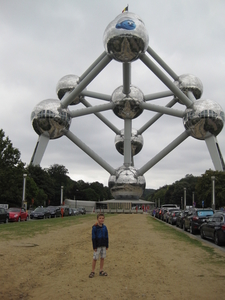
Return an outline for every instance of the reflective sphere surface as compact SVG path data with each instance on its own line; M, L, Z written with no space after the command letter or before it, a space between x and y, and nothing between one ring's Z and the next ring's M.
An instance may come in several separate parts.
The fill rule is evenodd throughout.
M48 99L39 103L34 109L31 115L31 119L32 125L35 131L39 135L43 134L52 139L60 138L63 134L63 130L68 130L70 126L71 122L71 117L70 117L68 109L62 109L60 105L60 100Z
M191 134L194 138L198 139L203 140L211 135L217 136L221 131L224 125L224 113L220 105L214 101L207 99L205 100L201 99L193 103L192 108L187 108L185 112L185 117L184 115L183 121L185 128L191 130Z
M192 92L196 99L199 99L201 96L203 92L203 86L201 80L195 76L191 74L184 74L180 76L179 77L174 83L183 93L187 95L187 92L190 91Z
M110 189L112 196L116 199L124 200L133 199L139 199L142 195L146 184L144 176L138 176L135 168L131 166L129 167L122 166L116 171L116 175L111 175L108 182L108 185Z
M137 130L136 129L132 129L131 140L131 146L132 156L133 156L139 153L141 150L143 146L143 139L142 135L138 134ZM117 150L120 154L124 155L124 129L122 129L119 135L116 135L115 140L115 145Z
M57 84L56 88L56 92L60 100L63 98L66 93L72 91L79 83L79 77L76 75L67 75L63 77L62 77ZM82 96L77 96L70 105L74 105L79 104L80 100Z
M144 102L144 96L140 89L134 86L130 86L130 93L127 95L123 93L123 86L121 86L118 88L113 92L111 101L114 102L115 106L114 105L113 111L115 115L122 119L133 119L137 117L144 111L141 107L140 109L140 103Z
M107 27L104 33L103 40L105 49L108 54L114 59L120 62L130 62L134 61L139 58L140 54L145 52L148 46L149 38L145 25L141 19L136 14L129 12L124 12L116 17Z

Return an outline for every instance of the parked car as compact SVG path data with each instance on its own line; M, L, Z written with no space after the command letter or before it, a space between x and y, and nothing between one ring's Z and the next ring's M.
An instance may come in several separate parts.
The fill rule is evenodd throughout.
M179 207L175 204L164 204L160 206L162 207L160 208L174 208L179 209Z
M188 213L188 210L184 210L180 211L176 219L176 226L180 228L183 228L183 225L184 219Z
M71 208L69 208L69 216L74 216L74 210Z
M29 216L25 209L23 208L9 208L8 211L8 221L13 222L27 221L29 217Z
M75 208L70 208L74 211L73 212L74 217L75 215L79 215L81 213Z
M161 208L161 212L160 217L161 220L164 220L164 215L167 211L167 208Z
M159 213L161 209L160 208L156 208L155 213L155 217L158 218L159 218Z
M60 210L59 206L49 206L45 209L48 209L50 211L51 217L52 218L61 217L61 210Z
M158 212L158 217L161 221L162 219L162 208L160 208Z
M176 224L176 220L178 215L180 214L180 211L178 210L176 211L171 211L169 212L168 221L169 224L174 225Z
M177 209L179 208L167 208L165 212L164 213L163 217L163 221L168 222L169 213L175 211L179 210Z
M86 209L82 207L81 207L79 209L78 207L78 211L83 215L86 214Z
M32 211L30 215L30 219L42 219L51 218L51 214L49 210L46 208L42 207L38 207L33 211Z
M0 223L4 222L2 223L8 223L8 216L7 212L4 208L0 207Z
M210 217L214 214L214 211L210 208L204 209L203 207L202 209L198 208L194 208L194 209L189 210L187 215L184 219L183 226L183 230L189 230L190 232L190 233L194 234L200 230L200 227L202 223L203 223Z
M206 239L204 238L210 239L214 241L216 245L225 245L225 212L217 212L204 223L200 226L200 230L201 238Z
M62 214L63 211L63 216L69 216L69 207L65 206L61 206L59 207L61 211L61 216Z

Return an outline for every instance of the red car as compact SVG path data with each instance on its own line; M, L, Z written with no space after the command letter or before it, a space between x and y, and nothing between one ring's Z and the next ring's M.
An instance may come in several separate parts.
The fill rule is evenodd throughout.
M27 221L29 217L28 214L25 209L21 208L9 208L8 211L8 221L14 222Z

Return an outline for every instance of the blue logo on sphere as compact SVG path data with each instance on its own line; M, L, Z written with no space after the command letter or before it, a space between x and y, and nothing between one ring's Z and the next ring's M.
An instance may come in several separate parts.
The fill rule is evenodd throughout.
M126 20L122 22L117 24L116 23L116 28L119 29L134 30L136 27L136 25L134 21L132 20Z

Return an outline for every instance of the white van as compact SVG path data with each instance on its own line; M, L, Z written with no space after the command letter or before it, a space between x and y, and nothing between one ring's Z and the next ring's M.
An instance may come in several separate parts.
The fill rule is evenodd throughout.
M163 204L162 206L161 204L161 208L175 208L179 209L180 207L175 204Z

